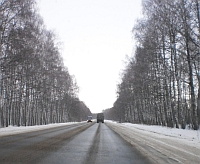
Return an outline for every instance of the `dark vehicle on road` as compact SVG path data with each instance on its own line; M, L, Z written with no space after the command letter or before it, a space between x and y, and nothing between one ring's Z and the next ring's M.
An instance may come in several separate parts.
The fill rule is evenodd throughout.
M98 113L97 116L97 123L101 122L104 123L104 114L102 113Z
M87 121L88 122L92 122L92 116L88 116Z

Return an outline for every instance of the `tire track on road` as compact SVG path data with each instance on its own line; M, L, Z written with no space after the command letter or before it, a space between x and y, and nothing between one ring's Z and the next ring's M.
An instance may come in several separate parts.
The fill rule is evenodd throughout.
M97 154L98 154L99 145L100 141L100 133L101 123L99 124L94 136L91 147L89 149L88 154L84 162L84 164L89 164L87 163L95 164Z

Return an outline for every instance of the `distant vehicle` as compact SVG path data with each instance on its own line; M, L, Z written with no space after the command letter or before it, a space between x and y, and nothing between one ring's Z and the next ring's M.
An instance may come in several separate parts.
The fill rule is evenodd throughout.
M92 122L92 116L88 116L87 121L88 122Z
M104 114L102 113L98 113L97 116L97 123L101 122L104 123Z

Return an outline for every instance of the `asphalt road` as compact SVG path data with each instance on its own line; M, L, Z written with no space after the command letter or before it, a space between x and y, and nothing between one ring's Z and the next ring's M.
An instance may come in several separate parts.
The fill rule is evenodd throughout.
M9 136L5 136L0 138L0 164L87 164L107 164L105 163L114 164L150 164L151 162L143 155L136 149L123 139L116 133L112 130L105 124L101 123L82 123L78 124L74 124L43 130Z

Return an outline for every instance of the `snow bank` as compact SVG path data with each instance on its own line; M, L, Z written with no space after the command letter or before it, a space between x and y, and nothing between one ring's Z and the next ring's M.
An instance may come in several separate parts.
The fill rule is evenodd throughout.
M197 140L200 140L200 130L196 131L197 130L180 129L174 128L165 127L153 125L142 125L138 124L122 123L127 126L136 128L141 130L148 131L154 133L161 134L167 136L179 138L184 139L195 140L193 139Z
M162 126L150 125L137 124L127 123L119 123L122 125L126 126L130 128L134 128L140 130L162 135L172 137L183 139L192 140L199 140L200 142L200 130L195 130L183 129L171 128Z
M19 133L23 133L28 132L40 130L51 128L61 126L72 124L76 124L78 122L70 122L68 123L59 123L44 125L28 126L20 126L22 127L11 126L3 128L0 128L0 137L3 136L15 134Z

